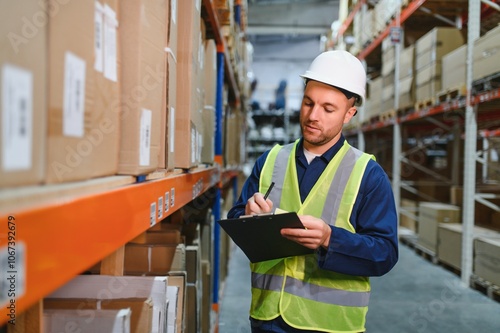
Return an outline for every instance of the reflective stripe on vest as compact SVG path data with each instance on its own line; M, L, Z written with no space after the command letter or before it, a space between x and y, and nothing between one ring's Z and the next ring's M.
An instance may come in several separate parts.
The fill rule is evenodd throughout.
M291 143L292 144L285 145L277 154L275 166L273 170L272 179L275 183L273 191L270 192L269 198L274 204L275 202L275 207L281 200L281 195L283 187L285 177L288 163L288 159L293 148L295 144Z
M356 292L337 289L328 288L317 285L307 283L303 281L289 277L286 278L284 291L297 296L308 299L327 304L338 305L342 306L363 307L368 306L370 292Z
M370 294L369 292L354 292L337 289L328 288L312 284L308 284L303 281L289 277L287 277L283 291L294 295L323 303L335 305L361 307L368 306ZM285 280L283 276L280 276L264 274L252 273L252 287L263 290L276 291L281 291Z

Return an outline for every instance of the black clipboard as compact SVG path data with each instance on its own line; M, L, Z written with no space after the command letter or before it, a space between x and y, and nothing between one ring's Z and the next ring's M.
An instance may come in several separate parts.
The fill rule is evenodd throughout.
M297 214L292 213L260 215L230 219L225 219L218 221L220 225L228 234L238 247L240 247L245 254L252 263L257 262L293 256L305 255L314 253L314 250L305 247L282 236L279 231L283 228L304 228Z

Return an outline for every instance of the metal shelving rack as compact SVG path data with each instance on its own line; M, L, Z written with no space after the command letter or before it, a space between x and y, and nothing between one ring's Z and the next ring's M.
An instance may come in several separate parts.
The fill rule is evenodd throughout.
M486 115L481 110L481 106L490 103L497 105L494 116L500 119L500 108L497 104L500 100L500 89L492 89L488 91L473 94L472 69L472 60L474 41L480 37L481 18L495 10L500 10L497 4L490 1L470 0L468 4L468 14L456 21L460 24L467 20L467 32L468 32L466 97L462 99L457 99L411 111L403 114L395 113L393 117L385 118L365 124L358 124L357 128L346 131L346 136L353 137L357 136L360 143L364 143L364 136L368 133L383 131L393 133L393 160L392 181L398 207L400 200L400 189L405 185L401 180L401 164L408 162L401 148L402 144L401 126L416 125L416 129L426 123L437 128L447 130L457 135L461 134L454 121L453 113L459 110L463 111L465 116L461 125L465 128L465 142L464 157L465 165L463 181L463 203L462 220L463 228L462 265L461 276L463 284L468 285L472 273L473 251L473 236L475 200L498 211L500 207L487 201L488 195L476 193L476 162L485 162L478 157L476 143L478 136L478 120ZM397 27L411 17L427 1L423 0L414 0L407 3L398 16L388 23L387 28L379 34L357 55L359 59L364 60L381 44L382 40L388 36L392 27ZM344 33L353 19L355 12L360 10L365 1L358 1L350 14L340 29L339 34ZM499 133L497 129L491 130L487 129L480 133L484 137L495 136ZM454 171L450 181L456 179L458 173ZM396 53L396 72L398 69L398 62ZM399 94L396 86L395 97ZM448 123L441 121L447 117ZM453 168L458 168L458 162Z
M214 6L210 0L202 0L202 17L209 28L209 38L215 38L218 54L218 77L216 95L216 119L215 162L212 166L202 167L191 170L158 173L139 182L133 177L116 176L121 182L119 186L70 197L57 194L57 185L53 191L49 185L37 195L30 194L32 201L21 200L22 205L2 209L0 217L3 222L0 226L0 235L6 235L15 229L15 264L12 268L12 274L16 274L17 282L15 303L17 316L22 313L77 275L121 248L128 242L210 189L215 187L216 197L214 201L213 212L216 221L220 218L220 199L222 187L236 180L239 170L224 170L222 166L222 106L224 82L228 82L230 103L238 105L240 96L232 68L229 61L226 43L221 33ZM218 297L219 246L219 231L217 223L214 227L215 250L213 270L214 278L214 297L213 302L217 309ZM0 309L0 326L9 320L9 309L5 306ZM52 193L50 199L44 199L47 193Z

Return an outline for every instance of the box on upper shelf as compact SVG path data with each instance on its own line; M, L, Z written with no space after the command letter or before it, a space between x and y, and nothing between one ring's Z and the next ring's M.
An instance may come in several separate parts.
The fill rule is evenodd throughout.
M23 22L20 18L31 18L36 16L41 20L48 20L48 16L41 4L45 7L46 1L30 0L21 3L14 1L2 2L3 7L0 13L0 33L3 37L0 43L0 91L9 92L8 95L0 94L0 124L1 128L0 145L0 188L24 185L41 184L45 178L46 150L46 135L48 80L48 31L47 26L36 28L30 20ZM30 31L29 40L24 37Z

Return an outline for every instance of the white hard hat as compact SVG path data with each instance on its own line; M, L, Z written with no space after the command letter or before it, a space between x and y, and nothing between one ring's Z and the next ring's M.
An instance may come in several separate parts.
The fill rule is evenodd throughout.
M301 77L307 80L312 80L324 83L357 95L361 98L360 102L364 102L365 97L366 73L361 61L347 51L339 50L333 51L327 51L322 53L315 58L306 72Z

